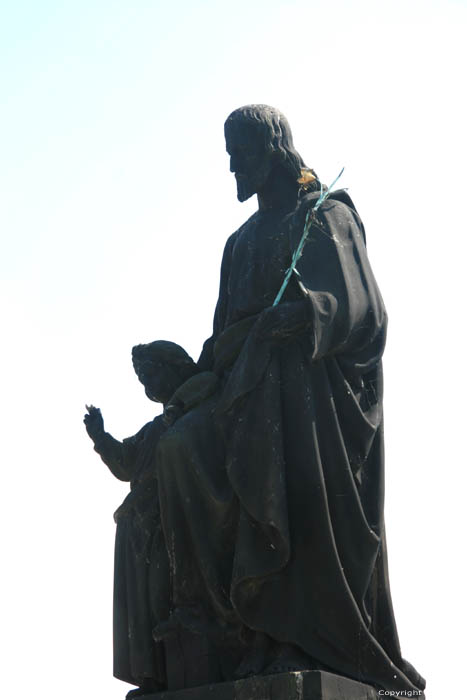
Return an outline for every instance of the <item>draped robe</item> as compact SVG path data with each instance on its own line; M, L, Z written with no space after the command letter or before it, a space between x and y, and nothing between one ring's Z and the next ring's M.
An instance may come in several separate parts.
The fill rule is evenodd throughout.
M95 449L117 479L131 482L131 490L114 515L117 526L115 545L113 621L114 677L139 686L147 679L155 680L164 688L166 681L165 661L163 647L153 641L152 632L154 625L168 616L168 565L165 541L162 533L159 512L159 500L154 461L157 443L165 428L161 415L148 423L135 435L120 442L105 432L96 443Z
M336 192L322 206L282 301L304 304L307 321L286 338L267 339L257 332L262 310L272 305L302 234L306 212L313 206L318 195L305 195L294 212L259 211L228 239L225 249L212 338L206 341L199 363L201 369L214 369L221 378L219 392L182 418L160 438L157 455L162 521L170 560L172 621L210 635L226 657L246 630L258 630L281 642L292 643L335 672L390 690L413 690L424 687L424 680L401 656L389 591L383 512L384 486L381 358L386 334L386 312L367 258L364 229L352 202L345 192ZM234 664L234 652L226 665L225 678Z

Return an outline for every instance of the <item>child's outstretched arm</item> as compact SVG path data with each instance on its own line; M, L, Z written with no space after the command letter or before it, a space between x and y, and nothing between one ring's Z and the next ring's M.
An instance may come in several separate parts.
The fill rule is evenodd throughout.
M117 440L111 435L104 430L104 421L100 409L93 406L86 406L87 412L84 418L84 423L89 437L93 440L94 448L115 477L123 481L130 481L132 475L128 471L125 465L123 443Z

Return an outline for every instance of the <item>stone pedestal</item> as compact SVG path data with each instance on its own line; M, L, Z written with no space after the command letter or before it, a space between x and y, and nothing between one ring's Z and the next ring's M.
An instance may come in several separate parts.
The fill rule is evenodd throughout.
M379 694L375 688L346 678L322 671L305 671L279 674L268 676L259 676L233 682L227 682L190 688L176 691L170 691L141 696L141 700L380 700L385 696Z

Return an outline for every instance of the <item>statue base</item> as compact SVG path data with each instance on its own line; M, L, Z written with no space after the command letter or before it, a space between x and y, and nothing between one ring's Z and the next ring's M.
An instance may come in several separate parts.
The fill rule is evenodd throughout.
M267 676L257 676L233 682L226 682L201 686L174 691L167 691L140 696L142 700L378 700L382 697L375 688L341 676L322 671L303 671L284 673Z

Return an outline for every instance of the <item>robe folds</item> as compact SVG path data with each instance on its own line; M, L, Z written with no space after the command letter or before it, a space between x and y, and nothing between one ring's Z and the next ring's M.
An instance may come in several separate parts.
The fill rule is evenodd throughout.
M384 481L381 359L385 342L387 320L384 306L367 258L363 225L347 193L335 192L321 206L282 302L304 304L306 322L284 337L263 337L259 331L262 311L272 305L301 236L306 213L316 202L317 194L304 195L294 212L258 211L227 242L222 263L220 289L212 337L205 344L199 363L201 369L216 371L221 383L215 394L177 421L160 439L156 457L162 521L170 561L172 622L210 634L220 650L231 650L224 676L235 664L236 640L245 638L246 630L262 631L278 642L292 643L332 671L389 690L415 691L425 686L422 678L401 656L389 591L383 511Z
M164 688L166 681L165 659L162 645L154 642L152 632L155 625L169 615L169 577L167 553L160 522L158 489L154 463L157 442L166 428L161 415L148 423L135 435L120 442L106 432L95 444L95 448L114 475L121 480L131 482L131 490L113 517L117 525L115 544L113 620L114 677L139 686L147 679L154 680Z

